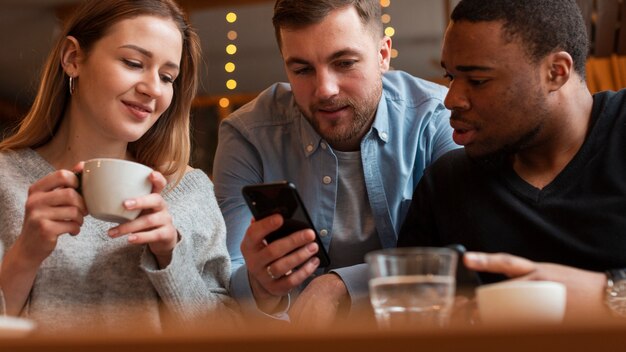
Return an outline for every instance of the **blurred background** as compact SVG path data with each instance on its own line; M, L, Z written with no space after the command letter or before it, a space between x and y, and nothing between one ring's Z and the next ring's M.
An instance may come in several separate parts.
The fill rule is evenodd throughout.
M192 165L204 169L210 175L217 138L218 123L231 112L256 96L259 92L275 82L286 80L271 21L274 0L178 0L200 35L204 58L201 75L201 87L193 108L193 146ZM82 0L1 0L0 5L0 42L5 44L0 60L0 138L19 122L34 98L41 67L63 21ZM393 45L392 68L406 71L416 76L442 83L443 72L439 64L440 48L449 12L459 0L381 0L386 34L392 38ZM626 19L626 7L623 0L578 0L589 23L589 31L592 37L598 36L611 45L607 57L619 48L626 49L626 35L619 37L619 28L602 32L595 23L606 22L618 27L621 19ZM612 70L605 73L613 86L626 87L626 80L616 82L620 72L626 74L626 63L612 58L607 67ZM609 87L605 86L594 86L593 91Z
M274 31L271 22L274 0L178 0L188 13L192 23L200 35L204 59L202 70L200 92L194 105L193 120L193 164L210 174L217 137L216 133L219 121L235 109L248 101L274 82L286 80L281 58L274 38ZM41 67L65 17L69 15L81 0L1 0L0 5L0 42L4 43L3 53L0 57L0 127L3 133L16 124L27 110L35 95ZM382 2L388 34L392 35L394 51L392 66L421 77L439 79L444 75L439 66L439 51L446 22L448 1L436 0L391 0Z

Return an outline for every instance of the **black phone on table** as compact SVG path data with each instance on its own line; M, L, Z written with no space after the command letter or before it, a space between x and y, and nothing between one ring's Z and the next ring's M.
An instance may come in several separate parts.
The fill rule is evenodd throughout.
M447 246L445 246L456 251L458 255L456 274L457 295L461 295L470 298L474 297L475 289L483 283L478 273L467 268L463 262L463 257L467 249L462 244L452 244Z
M266 236L265 240L269 243L303 229L312 229L315 234L315 241L318 245L318 249L317 256L320 260L320 267L327 267L330 263L330 259L321 240L318 232L312 222L294 184L287 181L280 181L280 182L256 184L244 186L242 189L243 196L255 219L259 220L273 214L280 213L284 220L283 225L277 230Z

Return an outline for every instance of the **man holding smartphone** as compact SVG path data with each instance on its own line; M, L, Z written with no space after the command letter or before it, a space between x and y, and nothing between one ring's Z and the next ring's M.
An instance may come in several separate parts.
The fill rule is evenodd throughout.
M229 250L234 268L230 290L247 312L260 311L271 316L299 321L304 316L321 325L334 318L340 307L358 304L360 298L367 297L368 272L363 257L371 250L394 247L414 189L425 167L447 151L457 147L452 141L449 114L443 104L446 88L397 71L388 72L391 53L391 39L383 35L379 0L279 0L275 3L273 22L289 82L272 85L254 100L234 113L221 124L214 168L215 191L227 225ZM266 236L281 226L283 219L278 214L250 223L251 215L241 194L242 186L286 180L295 184L330 257L330 266L321 269L316 254L319 250L313 230L302 230L270 243L265 240Z

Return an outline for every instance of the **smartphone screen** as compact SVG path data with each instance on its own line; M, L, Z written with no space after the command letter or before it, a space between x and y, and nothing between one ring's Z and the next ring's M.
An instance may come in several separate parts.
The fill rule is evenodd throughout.
M312 229L315 233L316 238L315 240L319 248L317 255L320 260L320 267L325 267L329 265L330 261L321 239L308 214L295 187L292 183L285 181L260 184L244 186L242 190L243 196L255 219L259 220L273 214L278 213L282 215L284 221L282 226L277 230L267 235L265 239L269 243L303 229Z

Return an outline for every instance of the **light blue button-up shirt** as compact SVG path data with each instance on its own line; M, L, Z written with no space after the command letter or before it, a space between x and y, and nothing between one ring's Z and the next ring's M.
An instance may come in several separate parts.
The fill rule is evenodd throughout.
M253 299L243 257L240 250L240 244L252 218L241 194L241 187L250 184L287 180L295 184L317 230L321 233L324 246L328 249L332 236L332 228L337 190L338 161L332 149L312 127L296 106L289 83L277 83L268 88L252 101L236 111L223 121L219 130L219 141L213 171L215 192L227 226L227 243L232 262L231 293L243 304ZM383 91L372 127L362 140L360 145L365 184L378 235L383 248L395 247L398 233L406 215L414 189L422 175L424 168L446 152L459 147L451 140L452 132L449 122L449 112L443 105L446 88L399 71L390 71L383 75ZM368 276L366 265L361 261L350 266L333 270L345 283L353 301L366 296Z

